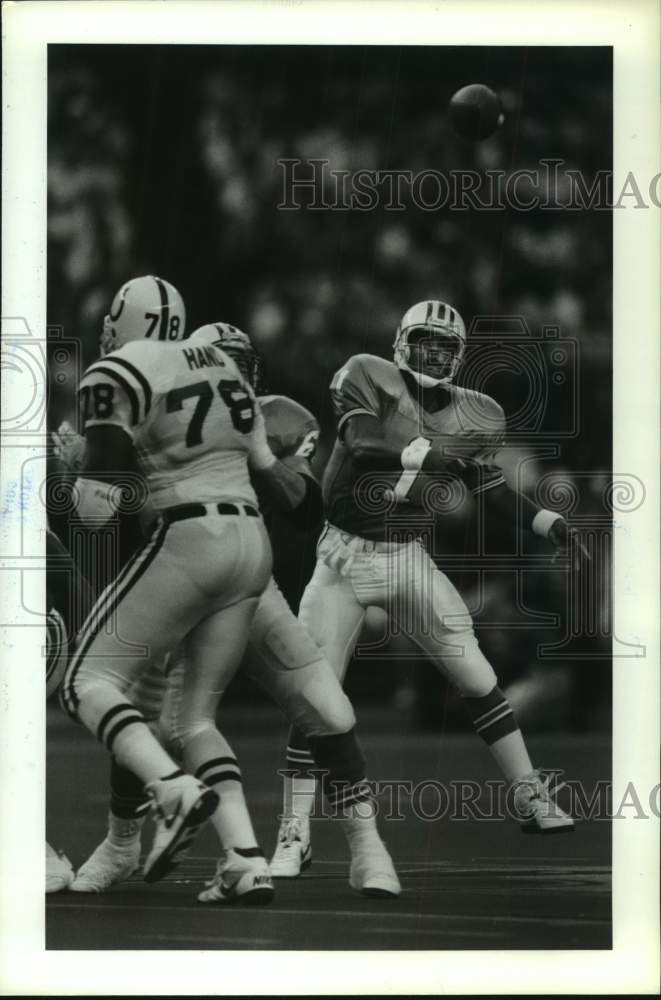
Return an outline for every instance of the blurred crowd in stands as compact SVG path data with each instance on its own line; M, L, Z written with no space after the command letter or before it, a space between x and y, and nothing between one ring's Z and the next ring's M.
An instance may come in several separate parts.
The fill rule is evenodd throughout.
M508 336L526 323L528 340L539 342L545 327L559 328L559 338L534 349L543 380L536 431L558 447L554 455L527 465L526 486L534 491L536 477L554 471L570 513L604 525L611 450L611 212L594 210L424 210L407 200L404 211L282 210L284 159L327 159L330 170L505 171L537 168L542 159L559 159L587 180L611 166L612 123L610 50L604 49L504 49L324 47L51 46L49 58L48 233L48 322L80 342L83 365L95 358L102 321L111 296L127 278L157 272L178 286L188 306L188 330L209 321L226 320L246 329L263 355L270 389L296 398L320 416L323 431L318 463L321 470L333 441L333 423L327 390L331 376L350 354L366 351L389 357L397 322L410 303L430 297L451 301L480 332L473 349L488 358L490 336L498 347L496 364L470 366L511 417L519 411L529 387ZM569 643L567 661L539 659L538 643L558 641L558 626L509 627L515 606L566 619L566 577L559 571L533 574L518 591L514 573L486 576L481 589L465 577L462 587L487 623L479 638L504 682L520 683L540 669L557 694L558 706L536 721L584 727L608 700L608 572L605 568L597 597L599 625ZM470 82L486 82L502 96L506 123L493 137L473 145L453 134L445 111L453 91ZM396 697L422 723L429 697L418 698L419 685L438 685L427 665L378 667L356 663L354 684L360 693L362 677L377 669L384 683L370 696ZM72 362L51 393L50 426L73 414L76 368ZM531 432L512 454L525 460L539 439ZM556 365L553 352L562 340L577 345ZM493 317L509 317L497 333Z

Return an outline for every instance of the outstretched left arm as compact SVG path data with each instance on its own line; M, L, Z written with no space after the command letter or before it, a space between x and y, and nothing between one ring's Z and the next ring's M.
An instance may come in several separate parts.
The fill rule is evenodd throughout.
M472 466L466 473L467 484L473 492L482 496L482 501L486 506L486 510L507 518L510 523L518 523L535 534L549 539L559 553L567 553L571 556L573 570L579 570L590 558L588 551L582 542L578 531L569 525L562 515L540 507L522 493L512 489L502 480L493 486L480 489L480 480L484 477L479 467Z

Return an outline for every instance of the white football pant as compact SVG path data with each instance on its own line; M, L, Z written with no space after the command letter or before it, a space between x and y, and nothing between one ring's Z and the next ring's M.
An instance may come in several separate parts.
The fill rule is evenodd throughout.
M378 607L385 611L396 628L409 637L426 653L464 696L480 697L489 693L498 682L493 669L478 647L470 614L461 596L445 574L438 569L420 542L399 543L367 541L327 524L318 543L316 568L302 598L299 616L307 631L323 652L341 681L356 644L368 607ZM369 647L361 646L362 655L370 654ZM373 646L371 653L378 659L379 651Z
M209 503L207 516L190 518L169 524L159 521L150 539L135 555L97 600L81 632L79 645L68 667L63 684L63 702L70 713L76 716L81 698L90 687L127 693L151 664L162 663L164 655L185 640L187 664L182 683L186 695L181 726L196 729L214 719L218 700L240 663L248 637L248 631L260 595L270 577L272 559L269 539L261 517L246 515L240 505L241 514L218 514ZM81 716L103 712L103 698L83 699L88 710L80 716L87 726L94 729L95 719Z

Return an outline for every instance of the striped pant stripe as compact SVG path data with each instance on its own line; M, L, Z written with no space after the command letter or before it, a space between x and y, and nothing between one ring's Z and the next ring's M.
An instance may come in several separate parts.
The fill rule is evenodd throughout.
M62 652L67 650L67 638L66 631L62 617L56 609L52 609L47 616L46 657L47 667L46 676L48 682L60 664Z
M65 674L62 690L62 701L67 712L75 718L79 702L75 687L76 676L92 643L112 614L153 562L164 541L168 528L167 523L161 523L146 545L137 551L117 577L101 594L91 611L83 627L78 647L72 658Z

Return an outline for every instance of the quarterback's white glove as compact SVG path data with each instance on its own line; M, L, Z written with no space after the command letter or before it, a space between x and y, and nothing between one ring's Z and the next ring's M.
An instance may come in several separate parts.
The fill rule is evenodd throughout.
M401 461L403 470L410 471L419 472L425 459L431 448L431 441L427 438L420 436L409 443L401 452Z
M66 420L59 425L57 432L52 432L51 436L55 449L56 454L69 471L78 473L83 465L86 444L84 437L78 434Z
M569 526L563 518L559 518L554 521L549 530L547 536L556 548L554 562L562 555L568 555L572 572L579 572L592 561L588 550L582 541L579 532L574 528Z

